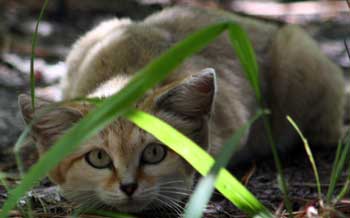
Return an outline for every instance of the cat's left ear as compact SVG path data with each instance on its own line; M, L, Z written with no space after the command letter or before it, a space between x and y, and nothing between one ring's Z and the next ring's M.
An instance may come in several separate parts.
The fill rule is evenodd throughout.
M46 151L54 142L54 141L76 122L81 119L83 115L79 109L73 105L60 105L40 98L36 98L35 105L35 113L32 107L31 100L31 96L23 94L18 97L20 109L23 117L27 125L31 124L31 134L34 140L37 142L41 152Z
M160 97L157 101L157 106L162 110L168 111L177 114L192 118L196 118L205 116L209 116L212 111L215 97L216 89L216 76L214 68L206 68L199 73L191 76L175 87L171 89Z

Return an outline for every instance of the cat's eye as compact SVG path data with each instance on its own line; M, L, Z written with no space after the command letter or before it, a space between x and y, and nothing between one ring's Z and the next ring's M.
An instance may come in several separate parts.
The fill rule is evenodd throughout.
M85 159L89 165L90 164L93 167L99 169L110 167L112 163L112 161L109 155L102 149L96 149L89 152L85 155Z
M160 162L166 157L167 151L167 150L164 145L156 143L151 143L146 146L142 153L141 159L141 163L148 164L156 164Z

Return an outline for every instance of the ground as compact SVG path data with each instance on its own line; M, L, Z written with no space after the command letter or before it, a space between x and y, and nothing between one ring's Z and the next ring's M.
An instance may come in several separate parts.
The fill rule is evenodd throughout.
M18 94L28 92L29 88L29 63L31 44L31 37L40 4L28 1L24 5L22 1L12 1L0 6L0 48L2 52L0 60L0 171L9 173L8 183L13 186L19 183L20 179L13 153L14 144L24 127L18 110L17 101ZM141 19L154 11L160 10L164 5L160 3L148 4L130 1L121 5L113 5L105 6L89 1L89 7L85 8L78 3L74 4L68 9L64 7L63 1L54 1L56 4L51 4L39 29L39 39L38 46L35 52L37 57L35 72L37 84L37 94L41 96L47 96L55 98L58 80L64 72L64 64L62 63L71 43L82 33L104 18L116 16L130 16L135 19ZM327 55L343 68L345 72L349 71L350 63L343 42L350 34L348 14L336 13L329 17L324 17L319 14L308 16L297 16L287 21L300 22L320 43L321 47ZM284 169L295 214L304 217L308 207L313 206L318 207L317 194L315 182L311 167L302 145L292 155L282 157ZM282 195L277 185L275 165L271 159L264 159L250 165L241 167L233 172L264 204L273 211L279 212L283 205ZM37 217L62 217L73 210L72 205L64 200L59 196L50 182L46 179L22 200L18 205L25 206L30 198ZM247 217L217 193L213 198L205 212L205 217ZM314 153L317 165L319 169L323 193L326 194L335 151L315 149ZM37 160L37 154L33 145L30 144L23 148L21 152L26 169ZM336 209L344 213L346 217L350 216L350 204L349 195L345 200L339 203ZM0 206L6 200L7 194L4 188L0 185ZM217 7L221 5L212 1L205 1L206 6ZM337 186L338 191L342 186L347 174L343 173L341 182ZM16 210L12 212L12 217L21 217L20 212ZM151 217L164 216L152 214ZM227 7L229 1L223 1ZM281 20L285 20L283 16L277 18ZM82 217L95 217L85 215ZM344 122L348 122L347 117Z

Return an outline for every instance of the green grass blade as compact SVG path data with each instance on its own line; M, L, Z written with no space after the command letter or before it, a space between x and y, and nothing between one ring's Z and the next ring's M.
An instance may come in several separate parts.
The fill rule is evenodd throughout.
M242 65L247 78L249 81L255 93L258 102L261 108L265 108L265 103L263 97L261 93L259 80L258 67L255 54L246 34L241 28L233 24L230 24L229 29L229 35L231 43L233 47L236 51L236 53ZM264 120L264 125L273 156L278 173L277 178L278 184L283 194L284 202L289 213L289 216L292 217L292 207L288 195L288 190L283 171L283 168L280 159L278 155L277 148L272 135L271 125L269 120L265 115Z
M16 163L20 176L22 179L25 173L24 170L24 165L21 156L21 149L25 142L31 130L31 124L30 124L28 125L27 125L16 142L14 147L13 151L15 158ZM21 210L22 214L24 214L27 216L25 217L31 218L33 217L32 204L30 200L29 199L25 205L26 206L26 210L25 212L22 208ZM6 191L9 192L9 190Z
M339 143L338 146L335 160L333 166L331 177L331 184L327 194L327 203L330 203L335 187L337 180L338 179L336 175L333 174L335 174L337 170L336 170L339 166L338 167L339 161L339 155L342 145L343 144ZM350 167L349 165L348 175L345 184L340 192L335 199L334 204L338 202L340 200L349 192L350 186ZM348 58L350 59L350 51L348 46L346 40L344 40L344 44ZM345 142L347 147L349 143L349 132L347 132L346 142ZM350 8L350 1L348 0L347 1L348 8ZM338 152L339 150L339 154Z
M214 160L208 153L185 136L173 128L168 124L153 116L141 111L135 110L131 110L122 116L126 118L134 123L141 128L150 133L163 143L180 155L197 170L200 174L204 175L208 174L212 166L214 166ZM225 169L221 169L218 176L215 186L223 195L240 209L248 214L252 217L272 217L271 213L234 177Z
M332 175L329 187L327 194L327 199L326 197L327 203L330 203L335 189L336 184L338 181L341 175L341 173L344 169L345 163L348 158L350 149L350 137L348 136L347 136L345 141L345 145L343 146L339 146L337 150L336 159L335 159L331 175ZM337 156L339 155L339 159L337 161ZM338 153L338 149L340 154L340 156Z
M29 125L27 125L16 142L14 147L13 152L14 153L17 166L18 169L21 177L24 175L24 168L20 155L20 151L22 147L23 144L25 144L25 142L31 130L31 124Z
M335 204L345 197L349 192L350 188L350 169L349 167L348 174L348 175L345 183L339 194L338 194L333 203Z
M48 0L45 0L42 7L36 23L35 30L32 39L31 57L30 66L30 86L32 105L33 110L35 110L35 77L34 68L35 50L37 42L38 28L45 11L48 3Z
M52 147L29 171L24 177L20 185L10 192L10 196L5 202L0 213L0 217L6 217L9 211L15 206L18 199L22 196L39 180L45 176L47 172L55 166L66 156L77 148L77 146L97 133L107 124L127 110L132 104L148 90L164 79L173 69L182 63L184 59L203 48L221 33L224 31L228 24L226 23L219 23L204 28L192 34L171 48L153 61L140 71L138 73L129 84L118 93L108 98L97 106L97 108L87 115L62 136ZM66 146L68 144L71 146Z
M309 144L307 140L302 133L300 129L294 121L290 116L287 116L287 119L293 127L297 132L301 139L304 145L305 150L307 154L311 165L313 170L315 179L316 181L318 195L320 202L322 199L321 185L320 181L317 167L311 150Z
M232 154L237 150L239 144L242 137L256 120L264 113L262 111L258 111L258 113L242 127L238 129L230 139L223 146L219 153L217 158L215 159L215 163L212 167L208 175L200 180L186 207L185 211L184 218L200 218L203 212L203 208L207 205L214 190L214 186L218 173L220 169L226 167L231 158ZM183 142L179 142L180 146Z
M258 72L258 65L257 65L255 53L253 49L246 33L238 25L234 24L230 24L228 29L229 37L232 45L236 52L237 57L238 57L246 75L256 95L258 103L262 101Z
M341 140L339 140L339 141L336 152L335 158L333 162L332 169L330 177L330 181L327 193L326 199L326 203L329 204L331 200L335 188L336 182L336 177L335 175L338 167L342 149L343 148L343 144Z

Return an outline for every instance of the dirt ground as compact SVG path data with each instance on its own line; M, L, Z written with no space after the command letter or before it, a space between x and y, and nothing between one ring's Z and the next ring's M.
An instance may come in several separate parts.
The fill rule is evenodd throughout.
M19 1L0 2L0 47L1 51L0 64L0 172L8 172L10 176L6 181L12 186L18 184L20 180L13 153L13 147L19 135L23 129L23 124L18 111L17 100L18 94L29 91L29 64L31 44L31 37L40 5L34 1ZM141 19L151 13L159 10L165 6L179 2L192 2L190 1L155 1L151 4L147 1L130 1L115 5L103 6L106 2L97 4L91 0L83 6L72 1L58 1L51 3L39 30L39 41L35 52L37 57L35 71L38 89L37 94L41 96L57 97L57 86L59 79L64 74L64 58L67 53L72 42L78 38L80 34L89 29L100 21L107 18L128 16L134 19ZM316 13L312 18L297 14L294 21L302 24L304 28L312 34L320 44L322 49L327 55L344 69L346 78L348 78L350 63L344 47L343 41L350 36L350 19L347 13L336 13L328 18ZM316 186L311 167L302 145L291 155L282 156L284 169L295 213L300 217L305 217L305 214L310 206L318 207ZM239 168L232 173L240 178L254 194L260 200L270 209L277 212L283 207L283 200L276 181L276 171L273 161L269 158ZM25 206L30 198L35 209L36 217L63 217L73 210L72 205L62 199L48 180L44 180L25 198L19 202L19 206ZM247 217L216 192L205 213L205 218L218 217ZM320 174L323 193L327 191L332 164L335 154L335 150L325 150L315 149L314 154ZM37 154L33 145L28 145L22 151L24 166L29 167L37 158ZM336 209L350 217L350 195L338 204ZM228 7L230 1L199 1L192 1L209 7ZM4 188L0 185L0 207L7 197L7 193ZM341 181L337 187L338 191L342 187L346 174L344 173ZM165 217L170 214L151 214L150 217ZM12 217L22 217L17 210L12 213ZM68 2L74 6L69 7L61 2ZM285 20L283 16L274 18L283 21ZM348 124L348 118L343 121ZM84 217L97 217L85 215Z

